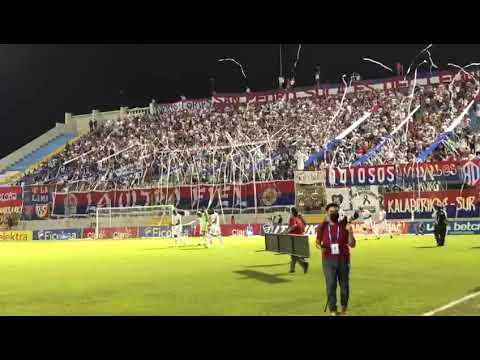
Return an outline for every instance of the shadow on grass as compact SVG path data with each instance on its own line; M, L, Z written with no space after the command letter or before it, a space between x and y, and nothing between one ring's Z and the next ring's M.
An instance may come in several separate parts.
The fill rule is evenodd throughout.
M258 251L254 251L257 252L265 252L268 250L256 250Z
M234 273L245 276L243 279L253 279L261 281L267 283L274 284L290 282L290 280L283 279L278 276L285 275L288 273L282 274L269 274L257 271L251 270L243 270L241 271L234 271Z
M167 246L169 247L164 247L154 248L142 249L145 250L162 250L169 249L173 249L176 247L174 246Z
M180 248L180 250L188 250L186 251L191 250L206 250L208 249L202 246L201 247L199 246L196 247Z
M472 249L480 249L480 247L472 247Z
M258 265L246 266L244 267L249 268L266 267L272 267L285 265L289 265L290 264L289 262L287 263L270 264L264 265Z
M416 247L414 248L420 249L433 248L437 248L437 246L418 246L420 247Z
M480 290L480 286L469 290L468 291L469 294L479 292Z

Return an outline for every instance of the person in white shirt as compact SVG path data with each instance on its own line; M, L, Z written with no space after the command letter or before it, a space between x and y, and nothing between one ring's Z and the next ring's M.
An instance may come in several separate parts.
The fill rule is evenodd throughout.
M183 236L183 232L182 219L180 214L175 210L173 210L173 221L172 234L175 239L175 246L181 245L185 245L185 237Z
M221 234L220 222L220 218L217 212L210 208L209 213L209 225L210 223L208 234L208 241L210 246L212 245L213 239L212 241L212 236L217 237L219 238L221 246L223 247L224 246L224 242L222 237Z

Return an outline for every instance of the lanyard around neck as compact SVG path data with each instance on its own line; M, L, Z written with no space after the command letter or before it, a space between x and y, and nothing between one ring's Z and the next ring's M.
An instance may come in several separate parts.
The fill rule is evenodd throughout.
M328 232L330 243L333 243L331 231L331 226L329 223L328 228ZM337 230L336 243L338 243L339 242L340 228L339 224L337 224Z

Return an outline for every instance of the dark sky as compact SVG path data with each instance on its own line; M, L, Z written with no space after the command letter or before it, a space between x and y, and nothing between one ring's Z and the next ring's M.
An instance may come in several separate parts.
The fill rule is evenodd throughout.
M153 97L159 102L177 101L182 94L190 98L210 97L210 78L214 77L217 92L238 92L244 90L244 82L239 68L232 63L218 62L218 58L227 57L234 58L243 65L252 91L277 88L279 69L279 44L203 44L81 45L77 44L61 45L0 45L0 114L3 124L9 122L8 131L1 131L1 157L5 156L54 126L56 122L63 122L65 112L76 114L90 113L93 108L105 111L118 109L122 105L131 107L146 106ZM390 44L303 44L297 69L297 86L313 85L315 65L320 65L322 82L339 82L343 73L359 72L364 79L387 77L392 73L374 64L362 61L362 57L372 58L392 68L396 62L401 62L406 70L417 53L429 43L412 45ZM460 45L438 44L430 49L435 63L446 70L448 62L464 65L473 62L480 62L480 44ZM283 45L283 72L288 74L297 54L298 44Z

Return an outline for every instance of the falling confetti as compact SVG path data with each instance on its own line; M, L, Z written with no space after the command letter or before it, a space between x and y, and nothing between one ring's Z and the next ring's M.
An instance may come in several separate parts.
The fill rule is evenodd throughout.
M363 58L363 60L371 62L377 64L386 69L392 72L394 72L393 69L392 69L377 61L369 58Z

